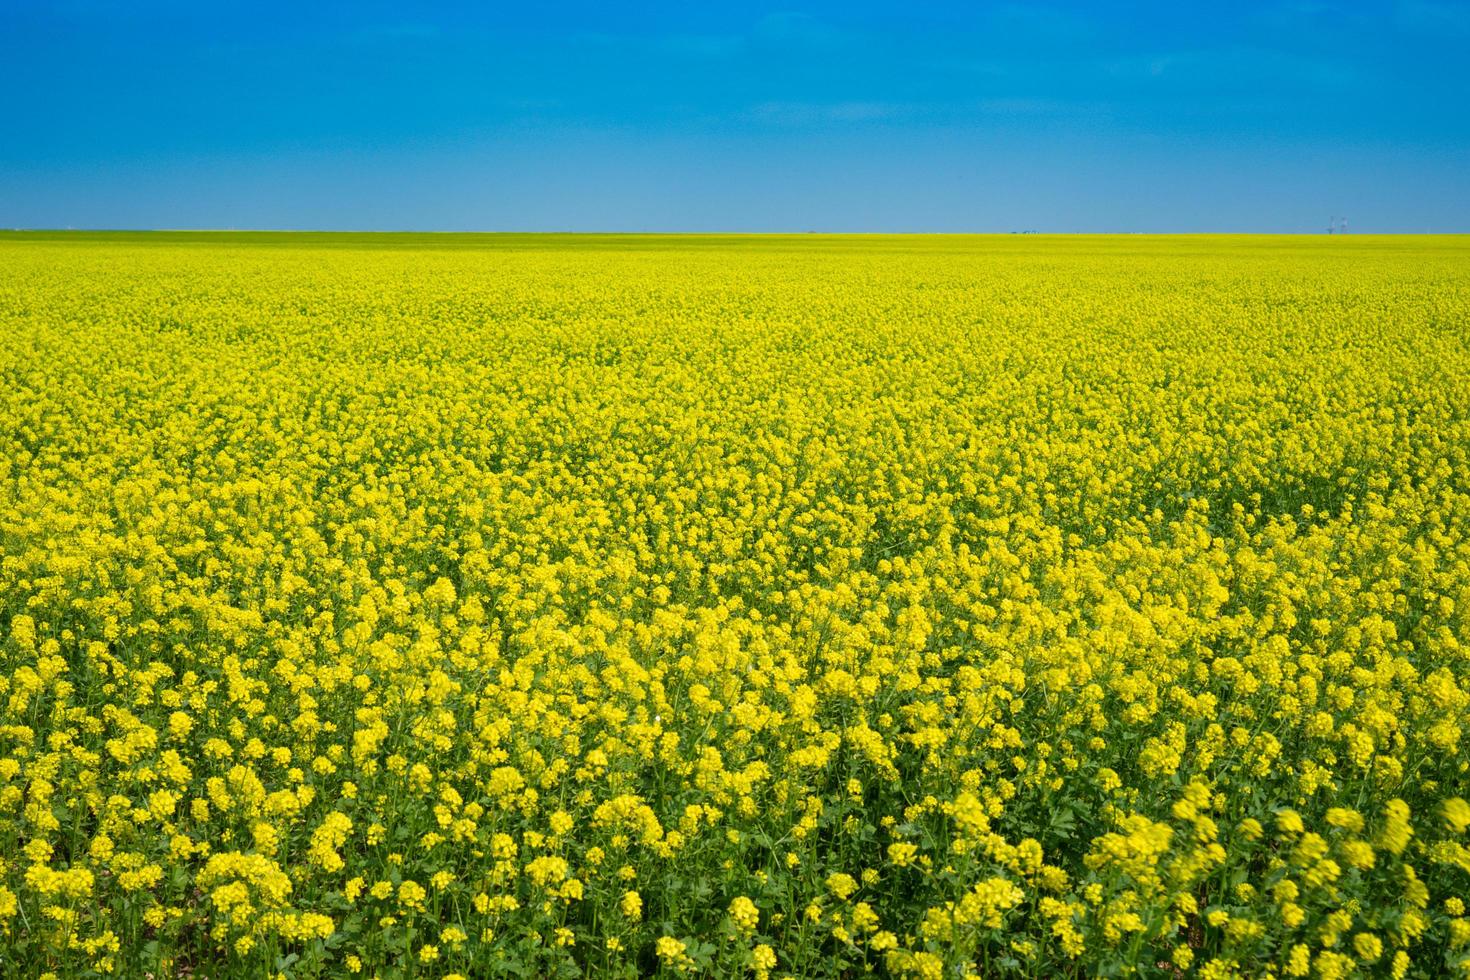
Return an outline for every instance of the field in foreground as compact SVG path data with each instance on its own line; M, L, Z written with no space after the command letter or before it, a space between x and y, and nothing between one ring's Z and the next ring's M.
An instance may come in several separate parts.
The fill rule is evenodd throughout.
M0 960L7 975L372 976L893 975L1438 976L1470 966L1470 240L1449 238L628 238L158 235L0 236Z

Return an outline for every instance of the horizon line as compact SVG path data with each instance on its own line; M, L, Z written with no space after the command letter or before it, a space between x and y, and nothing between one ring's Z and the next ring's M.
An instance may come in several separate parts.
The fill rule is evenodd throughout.
M1034 229L955 231L899 230L828 231L815 229L742 231L732 230L511 229L444 229L422 228L369 229L317 228L222 228L0 227L0 234L305 234L332 235L493 235L628 236L718 236L741 237L814 236L841 237L926 236L930 237L1033 236L1098 237L1111 236L1196 237L1330 237L1355 238L1382 237L1437 237L1470 235L1470 231L1371 231L1349 232L1305 231L1060 231Z

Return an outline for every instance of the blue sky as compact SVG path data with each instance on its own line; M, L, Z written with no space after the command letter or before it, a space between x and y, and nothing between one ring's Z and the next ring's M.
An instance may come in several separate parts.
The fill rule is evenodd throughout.
M1470 3L1424 0L1371 3L1263 2L1197 3L670 3L297 3L176 0L0 0L0 227L837 231L1321 231L1331 215L1347 215L1351 231L1470 231Z

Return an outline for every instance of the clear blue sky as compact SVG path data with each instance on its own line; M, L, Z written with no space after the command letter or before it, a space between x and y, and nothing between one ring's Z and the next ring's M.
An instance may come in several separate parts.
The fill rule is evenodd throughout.
M1264 2L1070 3L860 2L424 3L197 0L0 0L0 227L426 229L469 230L1182 231L1322 231L1331 215L1347 215L1351 231L1470 231L1470 3L1430 0L1372 3Z

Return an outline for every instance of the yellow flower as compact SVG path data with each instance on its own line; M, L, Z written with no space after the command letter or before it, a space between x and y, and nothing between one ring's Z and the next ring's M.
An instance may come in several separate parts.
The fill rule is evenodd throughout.
M749 898L744 896L739 896L730 902L729 913L737 928L747 934L753 932L759 922L759 910Z
M1293 834L1301 834L1305 830L1301 815L1294 810L1288 809L1281 809L1276 816L1276 827L1284 833Z
M660 936L656 942L655 947L656 955L667 964L681 971L688 968L690 960L685 951L687 947L685 943L673 937L667 936Z
M825 882L828 890L840 900L844 900L857 890L857 882L849 875L842 873L835 873L828 876Z
M424 888L412 880L406 880L399 884L397 892L399 905L404 911L423 911L426 892Z
M1406 803L1398 799L1389 801L1385 809L1385 822L1380 837L1380 845L1395 856L1402 853L1413 834L1410 818L1410 811Z
M1470 804L1460 797L1454 797L1444 801L1443 810L1446 825L1453 833L1462 834L1470 827Z

